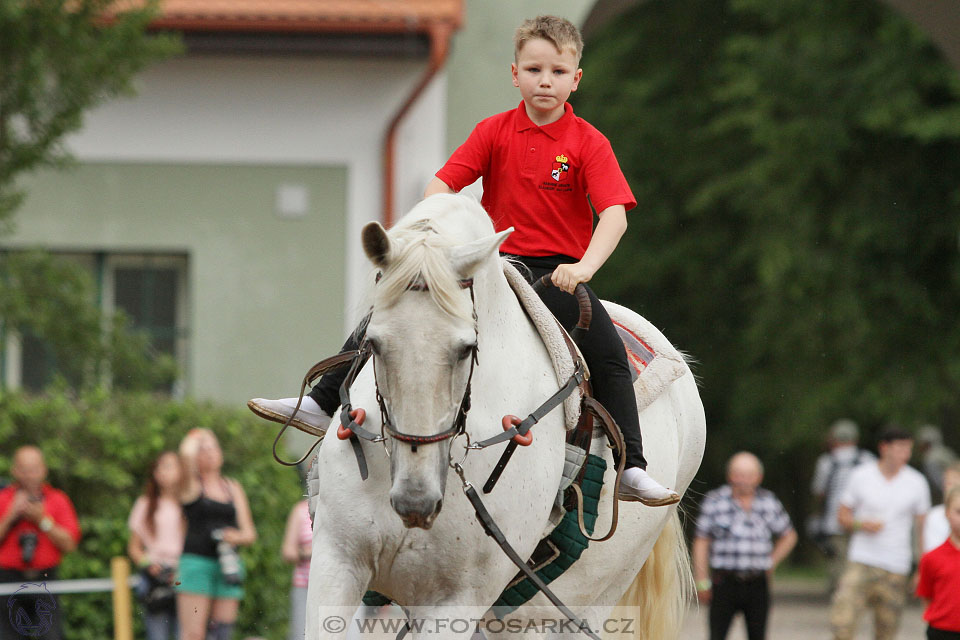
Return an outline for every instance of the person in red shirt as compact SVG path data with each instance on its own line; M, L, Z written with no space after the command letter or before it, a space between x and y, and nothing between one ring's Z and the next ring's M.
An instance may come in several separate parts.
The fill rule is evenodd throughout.
M74 506L65 493L46 484L47 468L41 451L35 446L23 446L14 452L12 472L14 483L0 491L0 583L30 583L56 579L56 569L63 555L75 550L81 534ZM0 639L22 638L24 629L17 628L39 614L38 599L49 596L15 594L0 600ZM60 618L54 598L49 629L44 633L30 636L47 639L60 639ZM23 614L19 619L14 613Z
M927 636L928 640L960 640L960 485L948 491L944 501L945 513L950 526L950 536L943 544L927 553L920 559L919 576L916 592L917 596L929 602L923 618L928 622Z
M587 283L612 254L627 227L626 212L637 204L607 139L589 123L575 115L567 100L583 77L579 65L583 44L579 31L570 21L552 16L539 16L520 25L514 38L515 60L511 67L513 85L519 89L523 102L515 109L482 120L431 181L423 194L455 193L483 177L482 204L492 218L497 232L513 226L515 230L501 246L501 252L526 265L531 281L550 273L555 287L540 294L546 305L569 331L577 323L578 305L571 294L579 283ZM593 309L592 325L579 345L590 369L595 397L605 406L620 426L626 443L626 463L620 489L620 498L658 507L679 502L679 496L647 475L630 367L617 332L599 300L588 287ZM312 434L324 431L339 403L338 388L345 374L325 376L304 399L293 425ZM263 418L285 423L297 403L297 397L273 400L255 398L247 406ZM351 338L343 349L355 349L357 342ZM598 224L593 228L593 210L597 210Z

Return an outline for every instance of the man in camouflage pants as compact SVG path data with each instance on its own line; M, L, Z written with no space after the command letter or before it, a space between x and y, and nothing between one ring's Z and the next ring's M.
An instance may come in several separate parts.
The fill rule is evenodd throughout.
M830 619L834 640L850 640L854 638L859 617L866 607L874 609L874 631L876 640L892 640L896 637L901 613L906 597L911 566L914 557L911 536L918 542L924 516L930 505L929 487L922 474L907 465L912 453L913 440L911 434L898 428L889 428L882 435L878 444L879 460L865 463L852 471L847 485L841 497L837 517L841 526L852 533L848 553L847 564L834 594Z

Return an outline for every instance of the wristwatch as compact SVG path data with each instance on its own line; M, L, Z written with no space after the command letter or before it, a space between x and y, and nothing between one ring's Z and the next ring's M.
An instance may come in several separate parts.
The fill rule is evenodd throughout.
M48 516L44 516L40 521L38 526L41 531L45 533L49 532L53 527L54 523L52 519Z

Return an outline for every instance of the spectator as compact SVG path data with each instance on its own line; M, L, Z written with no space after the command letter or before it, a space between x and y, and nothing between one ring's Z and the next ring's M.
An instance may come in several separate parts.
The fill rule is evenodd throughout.
M180 451L184 474L184 483L180 498L187 523L183 553L180 560L180 571L177 601L178 619L182 640L230 640L243 591L244 568L235 547L253 544L257 536L246 496L239 482L221 475L223 456L215 435L207 429L192 429L182 441Z
M957 454L943 443L943 437L940 428L929 424L921 427L917 434L917 442L921 460L921 468L930 486L932 496L939 502L942 497L940 491L943 481L943 474L946 468L958 460Z
M815 520L810 532L813 539L828 558L845 558L849 536L840 526L836 516L840 498L852 470L858 465L875 460L873 453L857 447L859 435L857 424L847 418L835 421L830 429L828 439L829 452L822 454L817 460L811 488L819 506L820 515ZM843 566L843 562L830 562L830 591L832 592Z
M797 540L797 535L783 506L773 493L759 487L763 476L763 468L759 459L751 453L739 452L730 459L727 466L727 485L706 493L697 522L693 550L693 560L698 596L701 602L710 603L709 622L711 640L724 640L737 611L744 614L749 640L761 640L765 637L770 601L769 583L773 570L792 550Z
M167 451L160 454L150 467L144 493L135 502L128 521L131 533L128 545L128 554L141 571L142 583L137 593L140 597L147 640L177 640L176 600L173 585L185 537L185 525L180 499L182 474L180 458L175 451Z
M288 635L288 640L304 640L307 590L312 546L312 524L308 507L308 500L303 499L293 507L288 517L282 545L282 556L288 562L295 565L292 579L290 621Z
M950 536L950 526L945 514L945 504L940 504L930 509L924 521L923 529L922 552L926 553L940 546ZM946 495L953 486L960 486L960 462L955 462L945 469L943 476L943 494Z
M14 483L0 491L0 583L29 583L57 579L57 568L64 554L74 550L80 539L80 530L74 506L65 493L46 484L47 470L42 452L36 446L23 446L14 451L12 473ZM59 640L61 636L61 618L56 598L48 594L38 595L15 594L11 596L0 598L0 640L20 639L25 635L46 640ZM12 621L11 610L18 607L30 616L38 611L38 602L41 598L47 600L47 605L40 607L47 614L42 621L34 620L39 628L23 629Z
M874 633L877 640L890 640L896 636L901 612L906 598L909 575L912 563L911 529L915 527L917 544L924 517L930 506L929 488L922 474L907 465L912 453L913 442L911 434L896 427L890 427L882 433L878 446L879 460L859 467L852 472L838 509L838 520L845 530L852 532L846 565L833 598L830 620L835 640L849 640L854 637L859 618L865 607L870 606L874 611Z
M949 535L947 540L935 549L922 557L919 569L919 578L916 592L918 596L927 600L928 605L923 617L928 623L927 640L960 640L960 486L954 486L945 491L945 516L949 524Z

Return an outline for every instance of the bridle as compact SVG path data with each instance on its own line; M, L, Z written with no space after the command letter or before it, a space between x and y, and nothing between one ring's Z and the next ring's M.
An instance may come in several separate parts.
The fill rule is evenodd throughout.
M465 433L467 416L471 405L472 379L475 367L478 362L478 344L476 339L470 349L470 367L466 383L456 415L450 427L443 431L428 435L421 435L404 433L397 430L390 416L384 396L381 392L376 374L376 356L372 351L369 341L365 339L362 344L359 353L373 356L374 380L377 401L381 412L381 436L375 436L371 441L384 442L387 437L410 445L415 453L418 446L437 443ZM353 409L350 400L348 382L352 384L353 380L348 377L340 389L340 398L343 409L341 413L341 425L337 432L340 439L348 439L351 433L366 438L362 432L371 433L361 428L359 433L352 418L348 420ZM473 278L458 280L461 289L469 289L471 299L475 338L478 337ZM421 291L429 291L427 283L417 282L408 286L406 290Z
M361 477L365 480L368 476L366 460L358 438L375 443L383 443L385 452L390 456L390 449L385 443L390 438L411 446L412 451L416 452L419 446L438 443L451 438L466 434L466 422L471 403L472 377L478 361L478 344L476 340L470 350L470 369L456 415L450 427L438 433L426 435L403 433L395 427L387 407L387 402L380 389L376 374L376 355L369 340L365 338L352 358L351 367L339 390L341 409L339 416L340 424L337 430L337 437L342 440L349 440L357 459ZM379 435L362 427L366 414L365 410L353 408L350 396L350 389L364 364L373 356L374 380L377 400L381 414L381 427ZM459 287L470 291L475 336L477 336L477 322L476 305L472 278L458 280ZM407 286L407 290L418 291L429 291L426 282L418 281Z

